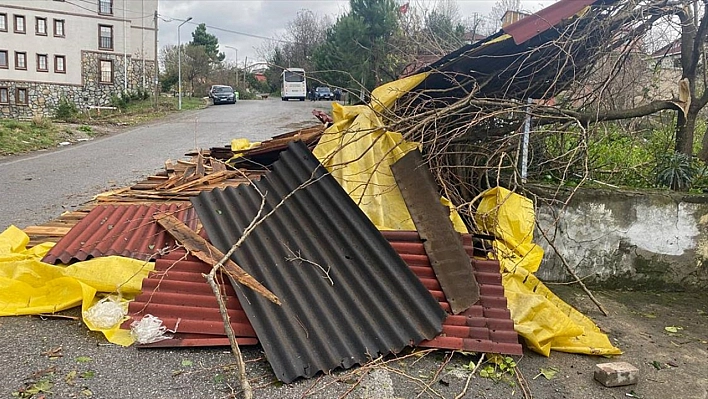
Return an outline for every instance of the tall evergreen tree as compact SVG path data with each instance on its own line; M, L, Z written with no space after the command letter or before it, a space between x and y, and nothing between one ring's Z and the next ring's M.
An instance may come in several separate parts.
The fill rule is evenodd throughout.
M192 34L192 40L189 45L198 46L202 46L212 62L220 62L225 59L225 55L223 52L219 52L219 47L218 38L214 35L207 32L205 23L202 23L197 26Z

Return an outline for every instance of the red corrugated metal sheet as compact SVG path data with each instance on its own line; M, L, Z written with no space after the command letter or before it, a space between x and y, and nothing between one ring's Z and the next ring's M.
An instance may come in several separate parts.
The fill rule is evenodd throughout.
M181 318L174 340L168 340L142 346L148 347L161 346L228 346L216 301L202 275L210 270L209 266L183 252L173 252L156 262L156 272L143 282L143 293L130 304L130 320L122 326L127 329L132 321L141 319L147 313L164 320L167 327L174 330L177 319ZM421 342L418 346L435 348L519 355L523 352L506 304L498 261L473 259L480 289L481 299L468 310L459 315L448 315L443 324L443 332L433 339ZM417 232L401 231L383 231L383 235L445 310L449 312L450 308L441 290ZM245 345L257 343L255 332L244 325L251 325L243 312L232 288L227 283L224 287L227 297L227 305L239 344ZM463 239L467 253L472 255L472 236L466 235Z
M175 338L143 346L199 346L230 345L225 337L223 321L214 295L203 275L212 269L209 265L179 250L171 253L156 261L155 270L143 281L142 294L129 304L129 319L121 327L128 330L132 321L138 321L148 314L160 318L167 329L176 331ZM239 344L245 345L257 343L256 335L230 283L226 280L220 283L221 291L226 294L226 304L232 325Z
M531 38L551 28L559 23L563 20L571 17L590 5L604 2L604 0L561 0L537 12L501 29L513 37L515 43L519 45L525 42Z
M81 261L94 257L117 255L142 260L154 259L163 250L173 248L175 243L170 235L152 219L152 215L157 212L164 212L172 214L196 231L198 220L191 204L162 203L150 205L106 205L96 206L80 221L48 252L42 261L52 264L60 262L67 264L75 260Z
M434 299L345 191L317 160L302 142L291 143L267 175L250 185L204 192L191 200L213 245L225 252L240 238L248 225L259 215L265 215L233 254L232 259L281 299L282 306L275 305L250 290L237 290L240 302L256 332L276 377L285 382L367 362L371 357L401 351L404 347L435 337L441 330L445 314Z
M433 339L421 342L418 346L479 352L513 354L522 354L522 349L509 312L502 284L499 261L473 259L474 273L480 288L480 300L460 315L449 315L443 325L443 332ZM417 232L383 231L383 235L389 240L394 248L439 302L441 307L450 313L450 307L435 276L435 273L425 252L424 245L420 239ZM466 234L462 240L467 253L471 258L474 251L472 244L472 236Z

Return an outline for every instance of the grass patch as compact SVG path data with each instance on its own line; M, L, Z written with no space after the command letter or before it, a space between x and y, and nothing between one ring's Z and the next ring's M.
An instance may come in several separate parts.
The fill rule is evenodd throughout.
M55 147L62 142L73 142L106 134L106 129L110 130L111 126L130 126L146 122L163 117L178 111L178 99L171 97L161 97L156 111L153 99L133 100L125 104L124 109L108 110L91 110L90 114L83 112L70 112L63 118L57 118L54 124L51 119L37 117L30 121L21 121L10 119L0 119L0 155L11 155ZM182 97L182 110L189 110L201 109L207 107L207 102L201 98ZM76 124L55 123L62 120ZM65 108L72 104L66 103Z
M84 114L79 117L79 121L86 124L98 123L101 124L114 124L124 126L130 126L146 122L163 117L172 113L178 111L178 99L171 97L160 97L158 107L155 108L154 100L150 98L143 100L132 100L128 102L121 108L113 110L101 110L100 113L96 110L90 111L90 114ZM192 110L206 108L207 102L201 98L182 97L182 110Z
M50 122L45 121L39 124L32 122L25 122L13 120L2 119L0 122L0 155L6 155L19 153L52 147L57 144L58 133L60 129L55 125Z

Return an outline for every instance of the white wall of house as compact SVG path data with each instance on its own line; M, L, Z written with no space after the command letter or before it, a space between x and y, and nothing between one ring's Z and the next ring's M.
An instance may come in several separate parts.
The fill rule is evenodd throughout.
M80 2L56 0L1 0L0 13L6 16L8 31L0 31L0 49L8 52L8 69L0 69L0 87L37 87L30 93L36 93L39 88L38 84L44 84L42 91L70 90L71 86L82 86L81 93L70 93L88 105L104 102L111 96L106 91L121 91L126 84L125 73L129 73L128 88L136 88L144 83L150 88L153 74L155 28L153 18L158 6L158 0L84 0ZM95 88L99 59L113 60L115 70L113 82ZM112 27L112 49L99 48L99 25ZM15 52L26 53L27 69L15 68ZM25 33L15 32L15 16L23 16L25 21ZM65 60L65 74L55 70L55 56L63 56ZM47 71L38 70L37 62L38 54L47 56ZM54 35L54 20L63 20L64 36ZM46 19L46 34L38 34L36 27L37 18ZM13 105L11 101L0 108L0 116L16 114L6 107ZM99 12L101 3L110 4L110 12ZM42 113L48 111L43 99L42 104ZM101 98L88 98L100 92ZM61 85L53 88L45 85ZM21 115L33 114L22 111Z

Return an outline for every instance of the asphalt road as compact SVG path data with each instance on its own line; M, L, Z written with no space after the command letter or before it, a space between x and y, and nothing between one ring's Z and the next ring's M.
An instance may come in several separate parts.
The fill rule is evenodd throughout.
M624 353L617 360L554 352L549 359L526 350L523 357L515 357L518 371L525 376L529 394L524 396L517 377L505 374L499 382L468 373L470 367L480 357L441 351L387 358L385 363L367 365L285 385L276 382L260 346L242 347L255 398L346 398L360 399L433 398L491 398L584 399L588 398L701 399L708 398L708 331L708 297L703 293L650 293L614 291L595 292L611 316L605 318L579 289L567 287L552 287L555 292L597 322ZM313 107L327 107L327 103L264 101L218 106L191 112L73 147L0 160L0 185L3 189L0 213L0 225L23 226L45 222L58 216L63 210L75 208L106 189L125 186L161 169L165 159L177 159L192 148L226 145L232 138L245 137L255 141L316 123L310 112ZM225 348L141 349L112 346L99 334L91 332L79 321L28 317L0 317L0 398L18 397L22 388L36 391L32 398L239 398L231 353ZM612 361L628 361L640 369L639 385L606 389L592 379L594 364ZM549 380L539 373L546 369L558 372ZM678 333L667 332L665 326L680 326ZM62 313L79 316L77 308Z
M6 157L0 160L0 185L2 192L0 203L0 230L12 224L21 228L45 222L57 217L64 211L73 209L88 201L95 195L113 188L125 186L138 181L162 168L166 159L181 159L185 153L193 149L227 145L233 138L246 138L253 141L259 141L283 133L319 123L311 114L312 108L328 106L326 102L282 102L278 98L259 101L242 101L234 105L211 106L203 110L186 112L118 134L50 151L43 151L24 156Z

